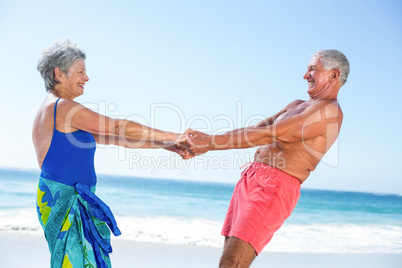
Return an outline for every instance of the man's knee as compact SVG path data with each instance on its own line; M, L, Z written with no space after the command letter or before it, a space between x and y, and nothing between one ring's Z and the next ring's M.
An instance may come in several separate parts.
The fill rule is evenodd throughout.
M223 252L220 262L220 266L218 267L225 268L230 268L234 267L239 268L243 268L249 267L252 262L256 256L255 250L250 244L239 239L235 237L230 237L227 241L226 245Z
M238 267L242 267L241 264L240 260L237 259L237 260L233 257L226 257L222 256L221 260L220 258L219 268L229 268Z
M249 256L248 258L244 258L244 256L232 255L228 256L222 256L222 258L220 260L219 267L222 268L248 268L251 264L255 257L253 256Z

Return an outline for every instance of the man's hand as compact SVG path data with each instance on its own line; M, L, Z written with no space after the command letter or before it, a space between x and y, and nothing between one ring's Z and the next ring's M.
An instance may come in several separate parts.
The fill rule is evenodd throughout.
M189 159L195 156L200 155L207 152L208 151L210 146L211 136L207 134L195 130L189 129L185 132L186 138L187 139L179 144L184 147L188 150L189 154L186 158L182 158L185 159Z
M173 142L164 142L164 149L177 153L184 159L189 159L207 152L209 148L211 142L211 137L207 134L194 130L188 129L186 132L178 136L178 138Z
M189 159L193 157L185 146L178 144L173 143L175 142L164 142L166 146L167 147L164 147L165 150L177 153L178 154L183 158L181 159Z
M173 141L167 142L168 141L163 142L165 145L164 149L168 150L169 151L174 152L178 154L183 158L181 159L190 159L194 157L196 155L189 151L189 150L186 145L188 145L188 144L187 140L189 136L186 132L181 134Z

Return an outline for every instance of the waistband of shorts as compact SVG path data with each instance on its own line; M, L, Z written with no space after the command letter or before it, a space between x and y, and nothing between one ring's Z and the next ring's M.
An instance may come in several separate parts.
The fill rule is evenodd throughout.
M258 162L250 162L245 165L249 167L246 167L243 172L246 172L248 169L257 170L268 172L280 178L282 182L283 181L286 181L292 184L301 185L301 183L299 179L283 171L271 166Z

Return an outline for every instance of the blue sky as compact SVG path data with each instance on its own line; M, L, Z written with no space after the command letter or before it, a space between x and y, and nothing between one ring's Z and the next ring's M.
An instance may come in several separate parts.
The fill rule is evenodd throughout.
M401 87L397 80L402 74L402 2L396 0L362 1L119 1L112 2L94 1L4 1L0 1L0 91L0 119L2 148L0 152L0 167L37 169L36 158L31 139L32 121L39 106L46 95L41 77L36 70L36 64L42 50L56 38L69 38L84 48L87 54L87 70L90 80L85 89L85 95L75 99L87 106L109 116L131 119L160 129L179 132L189 127L210 133L217 133L248 125L273 114L295 99L307 99L307 84L302 78L312 53L321 49L333 48L344 52L351 64L351 72L347 84L340 90L339 101L344 113L344 120L339 139L303 186L307 188L402 194L402 177L399 173L401 142L400 109ZM96 170L100 173L147 177L213 181L235 183L239 177L241 164L251 159L255 149L212 152L186 162L163 150L131 150L99 147L96 156Z

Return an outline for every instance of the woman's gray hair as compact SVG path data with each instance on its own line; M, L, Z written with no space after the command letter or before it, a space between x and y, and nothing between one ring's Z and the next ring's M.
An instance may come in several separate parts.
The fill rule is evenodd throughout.
M318 51L311 56L315 57L313 56L318 57L323 65L324 70L339 69L340 73L340 78L342 87L346 82L349 74L350 69L349 62L345 55L341 52L337 50L331 49L328 50L322 50Z
M51 45L44 49L38 62L37 69L40 73L43 79L44 79L46 91L53 90L55 85L60 82L56 80L54 70L57 67L59 67L63 73L68 74L67 73L70 68L76 61L81 60L85 60L86 56L85 52L75 44L68 39L58 40L53 41Z

